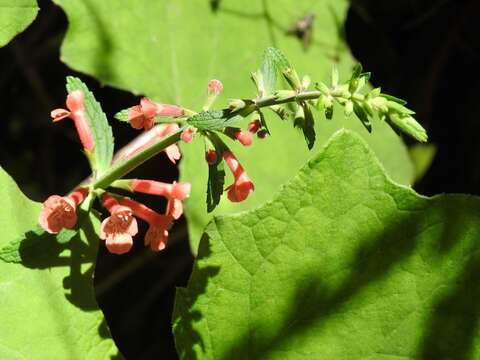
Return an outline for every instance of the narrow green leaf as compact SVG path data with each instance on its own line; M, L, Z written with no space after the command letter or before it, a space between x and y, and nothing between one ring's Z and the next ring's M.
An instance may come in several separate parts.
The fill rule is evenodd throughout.
M112 131L105 114L103 112L100 105L84 83L76 77L68 76L66 86L68 93L79 90L84 94L84 106L95 146L93 154L94 159L94 163L96 167L97 175L101 174L110 167L111 161L113 156L114 142Z
M362 74L363 68L361 64L359 63L357 63L354 68L352 72L351 80L354 80L359 78Z
M303 128L302 128L305 139L307 143L308 148L310 151L313 147L315 143L316 137L314 123L314 118L311 110L307 103L302 106L304 110L304 113L305 119Z
M389 108L390 109L402 115L414 115L415 113L414 111L409 109L402 105L394 101L389 101L391 100L387 101L387 105Z
M428 140L428 136L424 128L412 117L408 115L404 116L394 113L390 113L386 115L386 120L392 127L396 128L409 135L421 142L425 142Z
M217 163L209 166L207 190L207 196L206 200L207 204L207 212L212 212L216 207L219 203L224 190L225 172L223 158L219 154L219 158Z
M408 102L404 100L388 94L382 93L378 94L382 97L386 98L386 99L397 103L401 105L406 105L407 103Z
M354 102L353 109L355 114L362 124L367 130L370 134L372 131L372 125L365 110L358 103Z
M265 117L262 111L259 110L258 113L260 118L260 122L262 126L267 132L270 136L271 135L269 130L267 124Z

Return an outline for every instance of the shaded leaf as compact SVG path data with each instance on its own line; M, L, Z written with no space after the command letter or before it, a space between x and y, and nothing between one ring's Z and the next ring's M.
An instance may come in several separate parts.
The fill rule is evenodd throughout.
M211 213L219 203L224 190L225 173L224 164L221 156L219 160L216 164L209 165L209 173L207 187L207 211Z
M366 111L358 103L354 102L353 105L353 109L355 114L365 128L370 134L372 131L372 125L368 117L368 115Z

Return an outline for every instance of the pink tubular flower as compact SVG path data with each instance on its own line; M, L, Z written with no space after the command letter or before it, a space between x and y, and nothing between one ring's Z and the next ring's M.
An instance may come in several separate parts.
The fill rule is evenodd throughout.
M41 227L47 232L52 234L56 234L64 228L70 229L74 227L77 221L76 208L84 199L89 191L83 188L78 188L66 197L62 197L58 195L52 195L43 203L43 207L40 213L38 221Z
M173 123L171 124L160 124L148 131L142 134L129 144L118 152L113 161L116 162L132 156L147 147L159 141L178 130L179 128L178 124ZM174 163L181 158L181 154L177 144L173 144L164 149L169 159Z
M140 105L134 106L129 109L128 115L128 119L132 127L136 129L141 129L150 130L154 125L154 121L156 116L176 117L184 116L184 109L175 105L157 103L152 101L149 98L145 97L141 99Z
M173 219L166 215L159 214L153 210L146 206L131 199L125 198L119 202L123 205L131 208L135 216L147 222L149 226L144 239L145 246L149 246L154 251L160 251L165 248L168 240L168 231L172 224Z
M246 146L250 146L252 143L252 133L250 132L237 131L234 135L234 136L242 145Z
M78 134L81 142L84 148L87 152L92 152L94 148L94 143L91 131L89 127L85 112L83 103L84 99L84 95L79 89L68 94L66 104L68 110L59 108L51 111L51 116L54 122L56 122L66 118L71 118L74 122Z
M246 199L250 193L254 191L254 185L246 173L241 165L231 151L226 151L223 153L223 157L233 174L234 178L234 183L227 188L228 191L227 196L230 201L235 202L240 202Z
M223 86L222 82L216 79L213 79L209 81L208 86L208 94L211 96L218 96L221 92L223 90Z
M191 142L193 140L194 130L191 128L187 128L182 132L181 137L182 141L186 142L187 143Z
M133 191L166 197L168 201L166 215L173 217L174 219L178 219L183 214L183 205L182 201L190 195L191 187L191 183L179 183L175 182L171 184L150 180L144 180L136 179L131 182L129 186Z
M117 254L123 254L129 251L133 245L133 241L132 237L138 232L137 222L133 215L132 209L127 206L120 205L118 201L106 193L102 197L102 202L104 206L112 214L102 221L100 232L100 239L105 240L107 249L112 253Z

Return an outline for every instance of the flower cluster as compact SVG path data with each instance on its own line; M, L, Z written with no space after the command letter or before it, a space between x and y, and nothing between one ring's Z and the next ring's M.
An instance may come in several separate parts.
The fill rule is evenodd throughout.
M100 232L100 239L105 240L107 248L110 252L117 254L122 254L128 252L133 245L133 236L138 232L136 217L140 218L149 224L149 228L146 234L144 243L154 251L159 251L164 249L168 240L168 232L172 225L174 220L179 218L183 212L183 205L182 201L190 195L191 186L187 183L175 183L171 184L150 180L142 180L137 179L127 181L127 185L132 191L161 196L167 198L167 205L165 214L161 214L136 201L126 197L115 197L105 191L101 198L103 206L110 212L110 216L102 221Z
M78 221L77 208L90 196L88 203L84 210L89 211L93 198L99 197L101 204L111 214L102 221L98 238L104 241L108 250L115 254L124 254L132 249L134 236L138 233L138 218L149 224L143 243L154 251L164 250L168 241L169 232L173 224L183 213L183 201L190 196L191 187L189 183L175 182L171 184L147 179L121 179L117 177L104 186L97 186L95 172L90 181L65 196L52 195L44 203L38 220L41 227L48 233L57 234L64 229L75 229ZM208 139L213 135L191 126L180 127L187 117L197 113L176 105L157 103L144 96L138 104L124 111L127 120L132 128L145 130L142 134L121 150L112 159L111 166L114 170L118 164L125 164L131 159L166 139L169 139L179 133L179 138L166 144L162 149L173 163L179 160L181 155L177 142L181 140L187 143L192 141L196 135L203 135L210 146L205 158L210 167L224 160L232 173L234 180L232 184L225 189L228 199L234 202L244 201L254 189L254 185L230 149L221 141L215 140L215 145ZM67 118L72 119L85 152L89 156L94 156L95 144L88 116L84 103L85 95L81 90L74 90L68 94L66 102L67 109L55 109L50 113L54 122ZM143 193L164 197L167 201L166 209L160 213L129 197L119 195L106 188L120 189L135 193ZM252 135L258 132L261 127L259 122L252 121L248 126L247 131L228 127L223 130L224 134L246 146L252 145ZM207 99L203 108L206 112L224 87L219 80L211 80L208 85ZM155 122L163 117L174 118L170 121ZM95 165L95 161L91 161L92 169Z
M186 126L182 132L180 137L183 142L188 143L192 141L196 135L200 135L204 138L206 147L205 159L210 166L218 166L220 161L224 161L230 169L234 179L233 183L225 189L228 199L233 202L237 202L244 201L254 190L254 184L245 171L231 150L220 138L210 131L203 131L191 126ZM156 117L170 116L178 119L190 114L197 114L190 110L182 108L176 105L157 103L150 99L145 97L141 99L140 104L127 109L127 120L133 128L146 128L153 126ZM245 146L251 146L253 142L253 135L256 133L259 139L265 138L268 132L257 117L255 115L244 131L237 127L226 127L222 129L221 133ZM214 79L209 82L207 88L207 97L203 109L204 112L208 112L209 108L220 94L223 89L223 84L218 80ZM166 128L177 124L157 125L158 126L163 126L171 132L178 130L178 124L176 128Z

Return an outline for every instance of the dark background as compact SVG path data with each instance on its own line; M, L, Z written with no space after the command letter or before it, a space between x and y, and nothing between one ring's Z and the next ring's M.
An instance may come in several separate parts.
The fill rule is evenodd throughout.
M373 74L372 83L387 92L406 99L429 134L430 140L437 148L437 153L427 173L415 186L416 190L426 195L448 192L480 194L480 168L478 160L480 153L480 115L478 95L480 91L480 33L479 28L480 2L473 0L399 0L395 1L373 0L352 0L345 28L345 35L355 57ZM49 1L39 0L41 10L33 24L0 51L0 163L32 200L42 201L49 195L66 193L89 172L87 161L80 152L74 127L66 123L51 125L48 114L53 108L62 107L65 100L64 76L76 73L59 61L59 49L68 24L64 13ZM185 286L194 260L189 252L186 224L182 219L172 229L171 246L157 255L137 243L132 252L120 257L110 254L100 245L95 278L96 295L117 345L127 359L165 359L176 358L171 328L171 317L175 286ZM109 117L120 109L139 101L131 94L100 85L93 79L81 74L82 78L94 93ZM169 182L177 178L178 170L162 155L152 160L151 166L138 168L132 177L154 178ZM125 144L136 135L129 127L117 122L111 122L117 145ZM145 198L145 204L160 206Z

